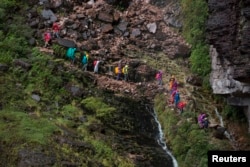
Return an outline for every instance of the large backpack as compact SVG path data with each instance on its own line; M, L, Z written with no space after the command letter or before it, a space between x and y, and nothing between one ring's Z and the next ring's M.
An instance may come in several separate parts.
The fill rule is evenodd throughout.
M115 74L118 74L119 70L118 66L116 67L115 68Z
M75 52L76 48L69 48L67 51L66 56L71 59L74 59L75 57Z

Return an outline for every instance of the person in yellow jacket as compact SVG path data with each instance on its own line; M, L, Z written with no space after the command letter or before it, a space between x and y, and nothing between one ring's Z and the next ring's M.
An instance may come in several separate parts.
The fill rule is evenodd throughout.
M127 81L128 81L128 65L126 64L123 68L122 73L123 71L124 76L124 80Z

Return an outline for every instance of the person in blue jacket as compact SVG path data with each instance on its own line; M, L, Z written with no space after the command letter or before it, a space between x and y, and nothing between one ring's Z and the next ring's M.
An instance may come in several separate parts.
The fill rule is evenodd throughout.
M180 101L180 96L179 91L176 91L176 93L174 97L174 104L176 108L177 106L177 105Z
M66 53L66 57L70 59L72 62L72 64L74 64L75 58L75 54L76 48L71 47L69 48L68 49Z
M83 70L86 71L87 71L88 61L87 55L84 53L83 52L82 62L83 66Z

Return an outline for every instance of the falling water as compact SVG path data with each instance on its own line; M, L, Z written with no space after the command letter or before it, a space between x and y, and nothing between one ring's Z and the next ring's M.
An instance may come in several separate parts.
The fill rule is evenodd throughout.
M226 130L225 130L224 134L227 139L229 139L229 140L233 145L234 149L237 150L237 147L235 146L236 142L233 136ZM222 117L218 111L216 107L215 110L215 112L218 118L219 118L221 128L222 127L224 127L224 123Z
M164 140L164 136L161 126L160 121L159 123L156 113L154 112L156 111L152 112L152 115L155 120L155 122L156 122L158 126L159 134L157 141L158 143L168 155L172 158L173 164L174 167L178 167L178 165L177 161L170 151L168 149L166 144Z
M218 108L215 108L215 112L218 118L219 118L221 128L222 127L224 127L224 123L222 117L219 113L217 109Z

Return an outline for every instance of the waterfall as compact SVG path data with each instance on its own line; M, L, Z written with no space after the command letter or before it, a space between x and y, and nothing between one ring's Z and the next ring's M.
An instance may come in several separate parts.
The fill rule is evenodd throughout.
M237 149L236 145L235 147L236 141L232 135L226 130L225 129L224 135L233 145L234 149L238 150ZM220 126L223 127L224 127L224 123L222 117L218 111L216 107L215 110L216 115L218 118L220 122Z
M168 149L166 143L164 139L165 139L164 136L160 122L158 120L157 115L153 109L153 112L150 112L152 115L156 123L157 123L159 132L158 133L159 135L157 137L157 141L158 143L163 149L172 159L173 165L174 167L178 167L178 165L177 161L170 151Z
M219 113L217 109L218 108L215 108L215 112L218 118L219 118L221 128L222 127L224 127L224 123L222 117Z

